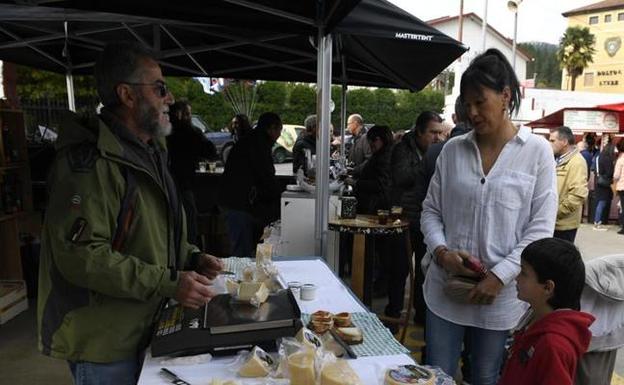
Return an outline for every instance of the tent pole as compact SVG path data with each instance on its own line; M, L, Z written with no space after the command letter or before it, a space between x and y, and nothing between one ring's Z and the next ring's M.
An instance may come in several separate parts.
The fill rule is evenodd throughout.
M75 100L74 88L73 77L71 70L68 70L66 74L66 83L67 91L68 103L68 107L70 111L74 112L76 111Z
M329 34L325 35L322 29L319 29L317 71L317 113L320 136L316 146L316 177L315 224L316 254L326 259L328 247L327 240L329 213L329 152L330 120L331 116L330 109L331 86L332 72L332 36Z
M342 74L341 81L342 79L341 98L341 125L340 129L341 135L341 143L340 145L341 163L346 166L345 140L345 133L347 118L347 113L346 109L347 105L347 101L346 97L347 93L347 89L346 64L346 59L345 55L342 55Z

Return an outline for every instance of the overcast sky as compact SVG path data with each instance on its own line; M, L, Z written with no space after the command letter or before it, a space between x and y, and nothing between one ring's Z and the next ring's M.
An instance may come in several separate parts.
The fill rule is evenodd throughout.
M518 42L539 41L557 44L567 26L567 20L560 13L598 2L598 0L524 0L519 7L518 20ZM460 0L388 0L392 3L404 9L424 21L444 16L455 16L459 14ZM513 15L507 8L507 0L488 0L488 8L487 19L488 23L504 35L513 38ZM474 12L482 18L484 13L485 0L464 0L464 13Z

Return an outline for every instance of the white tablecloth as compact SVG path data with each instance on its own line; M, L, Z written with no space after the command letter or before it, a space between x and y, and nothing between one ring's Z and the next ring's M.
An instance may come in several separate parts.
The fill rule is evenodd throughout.
M276 263L281 276L285 282L296 281L303 283L314 283L317 287L316 299L312 301L298 301L302 313L311 313L320 309L332 312L360 312L367 311L354 297L322 260L300 260L298 261L281 261ZM193 385L208 385L213 378L228 379L236 379L245 385L270 383L263 379L242 379L237 377L236 372L232 365L236 357L222 357L214 358L208 362L189 365L175 364L162 358L153 358L148 354L145 359L138 385L163 385L172 383L160 374L160 368L165 367L173 371L180 377ZM385 371L388 367L405 364L411 364L415 362L407 355L365 357L347 361L360 376L365 385L377 385L382 384Z

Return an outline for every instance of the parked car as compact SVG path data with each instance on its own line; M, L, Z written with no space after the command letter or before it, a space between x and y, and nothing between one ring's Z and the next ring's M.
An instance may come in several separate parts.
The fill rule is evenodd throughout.
M303 126L297 125L284 124L282 130L281 135L276 142L273 147L272 151L274 163L284 163L289 160L292 160L292 151L295 143L298 137L305 129Z
M233 138L230 132L226 131L215 131L211 130L207 123L198 115L193 114L192 117L192 124L200 129L204 133L205 137L211 141L215 146L217 150L218 155L225 164L224 153L229 153L228 149L231 149L231 146L233 146L234 142Z

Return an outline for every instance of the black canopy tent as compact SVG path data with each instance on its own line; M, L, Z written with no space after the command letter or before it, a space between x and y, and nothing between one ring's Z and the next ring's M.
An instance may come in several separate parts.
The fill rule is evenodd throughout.
M166 75L206 76L251 79L316 82L318 95L317 111L322 135L317 144L318 162L317 168L316 233L318 255L326 255L326 242L329 207L328 175L325 171L329 165L329 103L331 82L347 85L389 87L419 90L465 51L466 47L385 0L229 0L187 1L182 5L168 1L72 0L0 1L0 59L68 74L68 93L72 94L71 73L91 73L95 59L106 42L134 39L154 49ZM343 130L346 111L343 91Z

